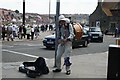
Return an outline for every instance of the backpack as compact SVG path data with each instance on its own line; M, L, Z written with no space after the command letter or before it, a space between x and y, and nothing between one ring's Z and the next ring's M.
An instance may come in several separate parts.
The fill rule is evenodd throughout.
M45 59L42 57L38 57L40 58L37 58L35 62L24 62L23 61L22 66L19 67L19 72L26 73L27 76L31 78L36 78L36 77L41 75L44 74L48 74L49 73L49 69L46 64ZM27 67L34 67L35 69L36 70L32 70Z

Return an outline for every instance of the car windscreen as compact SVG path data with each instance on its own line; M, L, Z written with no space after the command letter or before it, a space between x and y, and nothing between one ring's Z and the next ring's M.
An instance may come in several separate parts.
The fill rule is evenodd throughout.
M87 30L83 29L83 35L87 35L87 33L88 35Z

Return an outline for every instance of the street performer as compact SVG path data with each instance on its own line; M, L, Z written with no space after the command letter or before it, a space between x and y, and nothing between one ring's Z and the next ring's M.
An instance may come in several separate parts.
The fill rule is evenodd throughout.
M58 39L59 37L58 42L59 43L58 46L56 60L56 64L57 68L54 70L52 71L55 72L61 72L61 58L64 53L64 64L66 67L66 73L68 76L71 72L70 67L72 63L70 61L70 55L72 51L72 41L74 37L74 32L72 24L71 24L69 19L64 17L64 15L60 15L59 18L59 30Z

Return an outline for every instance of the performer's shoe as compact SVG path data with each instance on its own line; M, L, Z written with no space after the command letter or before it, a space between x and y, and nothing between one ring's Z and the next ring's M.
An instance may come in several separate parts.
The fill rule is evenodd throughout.
M54 70L52 71L54 72L61 72L61 69L56 69Z
M70 75L71 74L71 70L67 70L69 71L66 71L66 75Z

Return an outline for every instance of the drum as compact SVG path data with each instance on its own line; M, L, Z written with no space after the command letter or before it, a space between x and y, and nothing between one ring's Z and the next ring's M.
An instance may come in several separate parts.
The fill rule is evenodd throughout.
M83 33L82 26L78 23L74 23L73 26L74 30L75 38L76 39L78 40L82 38Z

